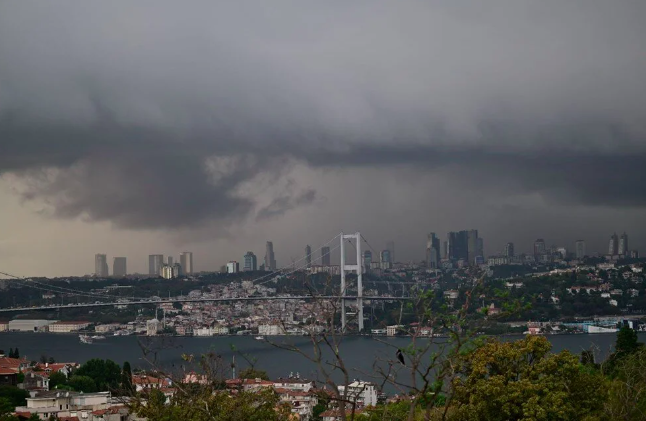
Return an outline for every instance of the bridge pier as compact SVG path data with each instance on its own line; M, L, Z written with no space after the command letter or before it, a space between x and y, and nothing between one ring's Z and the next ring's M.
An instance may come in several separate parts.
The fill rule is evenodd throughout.
M346 309L347 299L346 272L356 271L357 275L357 294L356 303L357 307L358 327L359 331L363 331L364 325L362 278L361 251L361 236L359 232L352 234L345 234L341 233L340 238L340 247L341 259L340 264L341 286L341 316L342 332L346 332L347 320ZM345 239L352 239L356 240L356 264L346 264L345 251Z

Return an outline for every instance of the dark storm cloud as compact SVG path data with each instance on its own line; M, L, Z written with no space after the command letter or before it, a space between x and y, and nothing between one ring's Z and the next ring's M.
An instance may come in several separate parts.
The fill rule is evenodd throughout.
M284 215L285 213L298 207L312 203L316 198L316 191L310 189L295 196L291 196L285 195L274 198L270 204L260 209L256 217L257 220L261 220Z
M280 1L182 4L152 2L95 4L62 2L36 6L21 2L0 4L0 173L12 173L24 181L21 191L26 199L42 200L51 206L54 215L112 222L122 227L143 228L197 226L205 221L241 219L254 213L259 221L313 202L316 192L277 195L264 204L241 192L243 186L267 174L281 174L288 158L322 168L411 166L437 171L480 189L490 184L539 193L564 203L642 206L646 204L645 172L646 144L646 49L645 2L494 2L454 5L402 2L330 2L310 4Z

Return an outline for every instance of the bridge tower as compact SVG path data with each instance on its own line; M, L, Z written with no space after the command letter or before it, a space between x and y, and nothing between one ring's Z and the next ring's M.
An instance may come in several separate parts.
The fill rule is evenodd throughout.
M346 279L346 272L356 271L357 275L357 296L356 300L359 331L363 331L364 327L363 302L362 276L361 253L361 236L359 232L352 234L345 234L341 233L340 238L340 247L341 259L340 264L341 286L341 291L340 295L344 298L347 294ZM345 240L350 239L356 240L356 265L346 264L345 253ZM341 314L342 332L345 332L347 323L346 312L346 299L341 297Z

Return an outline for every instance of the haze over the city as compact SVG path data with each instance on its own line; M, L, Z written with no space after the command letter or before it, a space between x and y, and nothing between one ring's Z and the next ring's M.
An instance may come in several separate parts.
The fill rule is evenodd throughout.
M276 2L104 2L0 2L0 270L29 277L91 274L95 252L128 257L129 272L147 272L147 255L194 251L196 270L216 270L228 260L240 260L247 249L262 256L266 240L273 241L279 266L303 256L306 243L315 248L341 231L360 231L377 249L394 239L398 260L423 260L427 234L475 228L485 240L486 254L496 253L512 240L518 252L530 251L535 238L572 249L576 239L585 239L589 252L605 252L610 234L628 232L632 248L645 250L646 236L646 3L625 1L459 2Z

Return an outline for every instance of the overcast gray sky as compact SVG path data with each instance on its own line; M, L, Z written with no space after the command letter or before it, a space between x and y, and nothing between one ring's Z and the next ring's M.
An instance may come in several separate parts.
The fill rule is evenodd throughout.
M22 275L56 275L92 273L94 252L128 257L129 271L146 271L148 254L194 250L197 270L211 270L251 249L263 258L265 240L273 240L279 265L302 256L307 242L315 247L341 231L361 231L377 250L393 238L398 260L423 258L426 232L479 228L488 255L498 252L507 241L515 241L517 250L529 250L535 237L572 248L575 239L587 239L590 250L604 251L611 232L628 231L631 248L646 248L646 24L646 3L635 1L536 1L398 2L385 1L157 2L0 2L0 269Z

